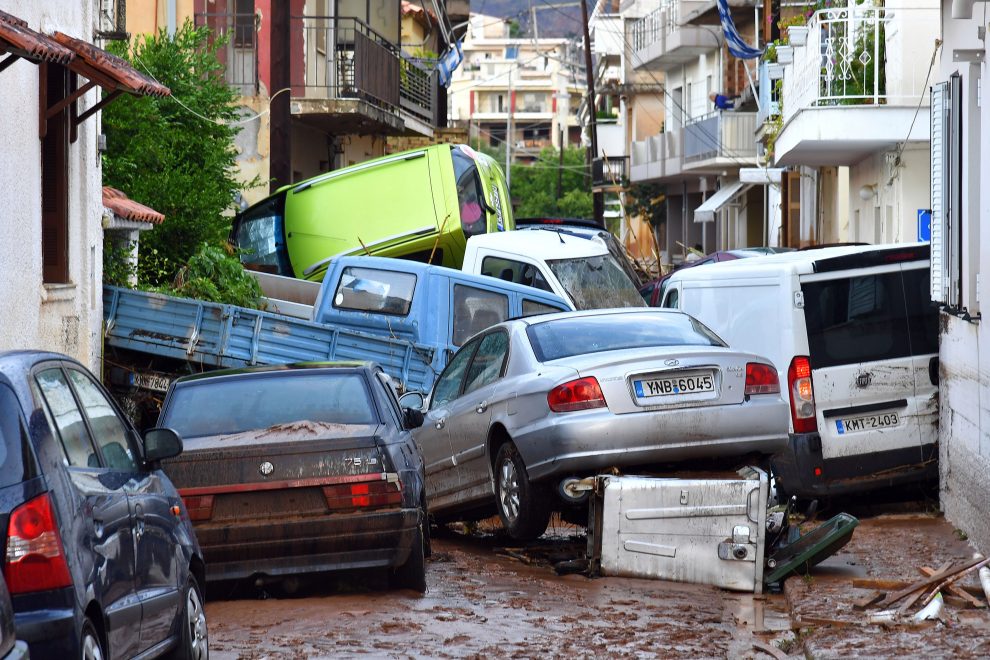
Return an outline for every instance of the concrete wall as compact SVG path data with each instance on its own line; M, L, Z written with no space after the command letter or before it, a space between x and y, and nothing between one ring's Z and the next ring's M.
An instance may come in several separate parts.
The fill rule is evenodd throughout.
M855 217L857 210L860 220L859 227L852 222L849 229L849 240L880 243L903 242L913 242L917 240L917 210L930 208L930 148L927 143L919 144L909 144L900 155L900 165L894 165L897 153L893 151L877 153L849 168L848 206L851 217ZM861 189L864 195L873 192L866 200L860 195Z
M42 278L41 200L41 155L38 124L39 110L39 66L20 59L0 74L0 122L4 139L4 157L0 159L0 180L5 181L0 203L4 239L0 244L0 299L4 304L0 350L20 348L46 349L67 353L98 371L102 317L102 225L101 172L97 144L99 116L91 117L79 126L78 140L68 147L69 284L44 284ZM57 30L88 41L92 37L96 3L65 1L40 3L29 0L0 0L0 9L27 21L30 27L47 34ZM99 93L91 89L79 102L79 113L97 103Z
M940 443L941 505L947 518L966 533L984 553L990 552L990 329L985 320L975 324L943 313L940 343ZM980 228L990 226L990 211L984 191L990 190L990 132L981 128L990 125L990 104L976 105L978 82L985 91L988 82L980 65L953 61L955 49L982 49L986 46L977 37L984 7L977 2L972 19L951 19L951 3L947 0L942 5L943 48L935 81L945 81L954 71L962 74L964 111L962 232L963 236L963 297L972 315L979 310L975 287L977 273L982 278L982 298L986 299L988 271L984 268L990 261L990 230Z

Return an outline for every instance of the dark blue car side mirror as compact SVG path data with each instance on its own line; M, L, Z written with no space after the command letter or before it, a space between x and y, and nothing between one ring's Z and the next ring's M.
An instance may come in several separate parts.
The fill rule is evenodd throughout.
M153 463L177 456L183 451L183 444L181 438L174 430L167 428L154 428L147 431L144 435L145 460L149 463Z

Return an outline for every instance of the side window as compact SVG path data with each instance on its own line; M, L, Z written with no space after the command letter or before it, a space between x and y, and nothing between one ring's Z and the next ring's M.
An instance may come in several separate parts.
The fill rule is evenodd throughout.
M17 397L11 388L4 384L0 386L0 488L23 482L36 476L38 472Z
M97 444L99 446L107 467L136 472L138 465L128 439L128 433L126 427L117 414L113 406L96 384L86 375L79 371L71 368L67 371L88 419Z
M663 302L661 306L665 308L672 308L676 309L679 308L679 289L675 286L669 286L663 294L664 295Z
M51 368L38 373L35 380L42 392L62 445L68 464L75 467L99 467L100 463L87 430L81 413L77 405L70 388L60 368Z
M403 424L399 418L399 406L396 388L393 381L390 376L383 371L378 371L376 376L382 387L385 391L385 395L391 405L387 406L389 409L389 416L400 428Z
M357 267L348 267L343 270L334 298L333 305L337 308L406 316L409 312L416 283L416 276L410 273L397 272Z
M508 353L509 344L507 332L498 331L488 335L483 338L469 368L464 389L465 394L491 383L501 376L503 366Z
M460 345L472 336L508 318L508 297L503 294L458 284L454 288L453 325L452 344Z
M478 344L477 340L469 344L456 353L450 361L436 383L430 405L431 410L458 397L461 391L461 387L470 359Z
M545 291L552 292L550 285L536 266L520 261L496 257L485 257L482 262L482 274L507 281L534 287Z
M522 303L522 317L551 313L556 313L562 311L566 311L554 306L540 302L523 298Z

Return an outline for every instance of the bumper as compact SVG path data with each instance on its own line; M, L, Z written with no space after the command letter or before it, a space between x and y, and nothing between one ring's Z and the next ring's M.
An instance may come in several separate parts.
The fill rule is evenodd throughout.
M27 660L29 657L27 644L23 641L16 641L14 647L4 656L2 660Z
M606 409L549 415L534 424L513 433L513 439L525 462L530 478L535 480L568 474L582 474L611 467L631 467L709 457L732 457L755 453L770 455L785 449L787 441L788 407L781 399L760 400L755 398L743 404L660 412L648 411L616 415Z
M78 635L76 627L75 613L73 609L45 609L15 613L15 627L17 637L28 644L31 656L38 658L73 657L78 656Z
M937 460L938 450L935 444L826 460L822 457L821 440L817 433L809 434L792 434L786 450L773 456L771 463L777 484L786 494L807 498L842 495L884 488L908 483L921 482L937 478L938 472Z
M399 566L406 561L423 514L419 508L362 513L299 517L295 519L231 521L220 523L196 523L195 530L206 561L207 581L239 579L257 575L282 576L363 568Z

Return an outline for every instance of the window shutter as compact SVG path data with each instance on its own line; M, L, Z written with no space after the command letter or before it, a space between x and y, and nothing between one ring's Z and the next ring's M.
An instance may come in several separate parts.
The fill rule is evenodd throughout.
M930 290L932 302L946 303L948 299L948 280L946 247L947 221L947 184L949 92L949 82L942 82L931 87L931 129L930 138L931 160L931 245Z

